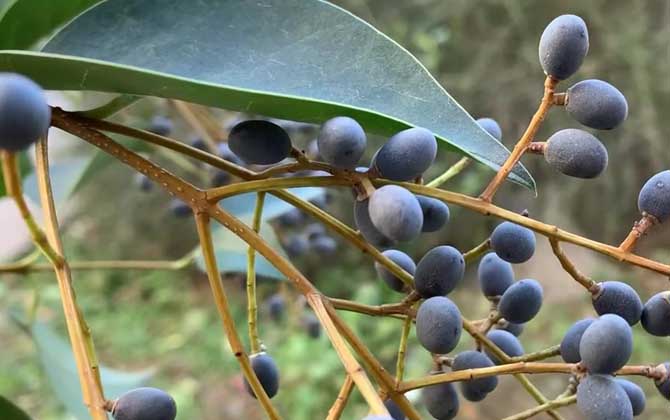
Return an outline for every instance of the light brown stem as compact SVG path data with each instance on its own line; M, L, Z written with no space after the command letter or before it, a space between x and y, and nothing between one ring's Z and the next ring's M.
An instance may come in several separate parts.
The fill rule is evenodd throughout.
M368 305L353 301L342 299L332 298L328 298L332 305L337 309L366 314L373 316L388 316L397 315L398 318L405 319L406 317L415 318L416 314L416 310L403 303L399 303L378 305Z
M491 245L490 238L488 238L472 249L464 253L463 256L466 265L473 263L475 261L482 255L491 249Z
M546 147L547 147L547 142L533 142L528 145L527 153L542 155L544 155Z
M97 358L90 330L76 301L76 296L72 283L71 273L63 252L55 206L50 180L49 169L47 139L42 137L35 146L36 156L36 171L40 200L43 212L47 238L52 251L57 255L56 259L51 260L57 279L62 303L66 320L66 325L78 370L84 399L90 414L94 420L107 420L107 415L104 408L105 404Z
M546 77L544 85L544 94L538 109L532 118L526 130L515 146L510 155L494 177L480 196L481 199L486 202L491 202L495 194L504 181L526 151L527 147L531 143L539 128L553 104L553 94L558 81L550 76Z
M395 378L396 382L396 387L403 380L405 363L405 360L409 334L411 330L412 324L412 317L406 317L403 323L403 327L401 333L399 347L397 354L396 370L396 374Z
M314 294L310 294L306 296L309 304L314 310L315 314L323 326L342 362L348 375L352 379L370 407L373 414L383 414L388 415L388 411L362 368L351 353L328 312L320 295Z
M548 410L555 409L575 404L577 398L575 394L570 396L556 399L521 412L515 415L504 418L503 420L523 420L528 419Z
M560 345L556 345L546 349L516 357L509 358L510 363L522 362L520 361L530 362L542 360L560 355Z
M597 287L597 283L589 277L580 272L565 253L560 245L559 241L554 238L550 238L549 240L553 252L559 261L564 270L576 281L585 288L593 293L595 287Z
M335 401L329 410L326 420L339 420L353 389L354 384L351 376L347 374Z
M193 262L192 257L187 261L183 260L167 261L149 260L145 261L137 260L119 260L97 261L75 261L69 262L70 271L110 270L172 270L176 271L188 268ZM0 273L21 273L51 271L53 268L50 264L22 263L18 263L0 264Z
M217 265L209 221L209 215L202 213L195 213L195 219L207 273L216 306L223 324L223 328L233 352L241 367L242 371L254 394L261 404L270 419L282 419L274 407L254 372L251 365L249 358L244 349L236 329L227 298Z
M639 239L648 233L648 232L654 225L658 224L658 220L654 216L644 213L642 219L636 222L628 235L618 248L624 252L631 252L635 247Z
M249 246L247 250L247 280L246 284L248 311L248 326L251 350L252 355L259 352L261 345L258 333L257 324L257 309L256 286L255 259L256 253L254 248ZM259 232L262 219L262 214L265 196L265 192L258 192L256 202L252 223L252 229L257 233Z
M453 165L447 169L444 173L431 181L426 185L429 187L438 188L449 180L457 175L470 164L472 160L468 157L463 157Z

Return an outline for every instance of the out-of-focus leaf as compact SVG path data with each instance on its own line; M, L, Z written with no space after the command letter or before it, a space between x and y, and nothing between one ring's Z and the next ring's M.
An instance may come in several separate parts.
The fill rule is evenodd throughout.
M46 324L37 322L31 326L30 331L36 346L42 366L56 395L65 406L70 414L81 420L87 420L91 417L82 401L82 396L74 356L69 345ZM107 398L115 398L132 389L145 385L152 376L152 371L129 373L114 370L101 366L100 370L103 387Z
M93 160L91 157L81 156L75 156L70 158L61 160L57 162L50 164L50 173L54 199L57 205L65 202L81 181L88 168ZM33 172L24 179L23 184L24 191L26 195L36 202L39 202L39 192L36 174Z
M0 397L0 417L4 420L32 420L24 411L7 399L1 396Z
M247 245L232 232L216 224L213 228L213 238L218 265L221 272L246 272L247 266ZM264 222L261 226L260 234L267 243L284 257L286 256L274 230L266 221L277 217L293 208L293 206L267 193L265 198L262 218ZM251 223L256 200L256 193L249 193L228 198L221 201L222 207L247 224ZM283 281L284 276L269 263L264 257L257 255L256 262L256 274ZM325 192L322 188L308 187L310 188L298 188L287 190L305 200L311 200L318 197ZM200 269L205 270L202 254L198 247L197 252L196 263Z

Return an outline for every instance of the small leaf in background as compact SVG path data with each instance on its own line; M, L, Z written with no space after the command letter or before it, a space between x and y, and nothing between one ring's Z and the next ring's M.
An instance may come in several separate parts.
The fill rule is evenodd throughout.
M213 225L213 238L218 267L221 272L232 273L247 273L247 245L232 232L218 225ZM260 234L267 243L284 257L286 256L274 229L266 222L292 209L293 206L268 193L265 198L262 218L264 222L261 226ZM257 193L248 193L224 199L220 203L222 207L247 224L251 223L255 206ZM270 263L263 257L257 254L256 263L256 273L262 276L280 280L284 280L284 276ZM326 192L323 188L309 187L307 188L297 188L286 190L305 200L313 200ZM203 257L199 247L195 250L197 254L196 263L200 269L205 270Z
M3 420L31 420L31 418L21 409L10 401L0 395L0 415Z
M390 135L410 126L421 126L433 131L445 149L465 154L497 171L510 154L506 148L482 129L411 54L372 26L341 8L321 0L267 0L263 1L221 0L116 0L101 3L76 18L47 43L43 53L5 51L0 53L0 70L26 74L48 89L65 90L90 90L180 99L205 105L306 122L321 123L330 117L346 115L358 120L368 132ZM517 165L509 178L533 189L535 183L523 166Z
M82 395L73 353L68 343L59 336L45 323L35 322L30 329L31 334L36 346L42 366L55 393L59 399L65 406L69 413L78 419L85 420L90 418L88 411L82 401ZM145 385L154 373L150 371L131 373L117 371L101 366L100 369L102 382L106 398L112 399L117 397L129 390Z

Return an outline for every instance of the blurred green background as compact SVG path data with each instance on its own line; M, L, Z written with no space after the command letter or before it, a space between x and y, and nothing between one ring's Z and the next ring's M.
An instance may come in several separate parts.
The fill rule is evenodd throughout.
M532 155L523 159L538 183L538 197L515 185L505 185L496 202L517 212L527 208L534 217L603 242L617 243L625 236L637 216L636 201L639 188L649 176L670 166L670 129L665 119L670 111L670 1L582 1L342 0L335 2L368 21L413 52L474 117L489 116L498 120L503 128L503 142L510 148L521 134L539 102L544 77L537 60L537 43L544 26L555 16L569 12L584 17L590 31L590 51L580 71L561 88L585 78L600 78L615 84L629 99L629 120L616 130L596 133L609 149L610 164L605 174L596 180L578 180L557 174ZM256 401L246 395L237 366L224 339L205 276L195 269L175 272L75 272L75 286L103 363L125 371L156 370L152 385L162 387L176 397L180 419L263 419ZM131 171L119 165L111 165L77 195L71 206L63 238L71 260L110 259L179 259L198 243L191 219L176 219L168 210L169 195L158 191L143 193L133 186ZM281 368L281 389L274 401L288 420L323 419L342 381L344 372L326 337L311 339L300 322L306 310L295 292L289 288L291 312L281 323L271 322L266 311L261 312L260 336ZM515 267L517 278L536 277L545 287L545 304L539 316L528 326L520 339L528 352L557 344L568 326L581 317L594 315L587 295L560 268L547 244L540 238L536 255L530 262ZM38 420L69 419L40 367L33 341L6 316L0 316L0 394L10 398ZM337 255L328 259L308 254L295 262L325 294L375 304L396 301L401 296L388 290L375 276L371 258L340 241ZM62 312L54 277L49 272L24 276L1 274L0 305L6 309L30 305L36 287L42 299L37 316L65 336ZM452 222L439 233L427 235L405 248L416 260L436 244L451 244L464 251L484 240L497 221L451 206ZM667 286L667 278L631 268L592 253L565 246L581 270L598 280L619 279L633 284L644 301ZM394 368L401 322L344 313L344 317L391 372ZM512 378L504 378L496 391L480 404L462 403L459 419L499 418L533 406L533 401ZM489 304L478 293L474 266L469 268L464 282L452 296L468 318L482 318ZM670 344L667 339L652 338L637 326L633 363L660 362L668 358ZM487 184L492 172L473 165L444 188L475 195ZM670 260L670 227L656 229L639 247L639 253L664 261ZM225 279L242 337L246 340L245 294L236 275ZM161 101L145 101L127 110L121 117L140 126L155 113L172 113ZM430 358L411 333L407 377L423 376L430 367ZM644 419L667 419L668 407L648 381L635 380L646 389L649 399ZM563 110L554 108L538 136L542 140L558 129L578 126ZM350 192L336 190L329 210L347 223L352 224ZM567 377L542 375L531 378L551 397L563 391ZM425 179L438 175L460 157L442 152ZM343 419L360 419L367 408L355 392ZM261 282L259 292L264 299L277 291L278 282ZM384 139L374 138L368 149L368 159ZM473 342L464 334L459 349L471 348ZM580 418L573 409L565 409L565 418ZM237 116L221 113L222 122ZM185 139L189 136L183 127L177 127ZM310 137L295 139L304 145Z

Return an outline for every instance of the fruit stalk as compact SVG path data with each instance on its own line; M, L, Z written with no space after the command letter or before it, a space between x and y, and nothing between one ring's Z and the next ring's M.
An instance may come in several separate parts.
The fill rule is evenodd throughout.
M479 198L484 201L490 203L493 197L506 178L525 152L535 136L540 126L553 104L553 97L555 88L559 81L551 76L547 76L544 83L544 94L540 104L536 112L533 116L526 130L515 146L510 155L486 188L482 193Z
M234 320L230 311L227 296L223 287L215 256L210 226L209 217L206 213L195 213L195 219L208 277L214 298L224 329L232 350L241 367L243 373L251 388L270 419L277 420L282 418L274 407L253 370L248 356L245 352L234 324Z
M107 416L104 409L105 403L96 353L90 330L77 303L69 266L63 254L63 248L60 237L57 216L52 192L49 171L47 139L43 137L35 145L36 159L36 171L40 201L42 206L46 229L46 234L50 248L57 258L51 260L57 279L66 320L66 324L79 374L85 403L88 407L89 412L94 420L106 420Z
M481 243L463 254L463 258L466 264L469 264L473 262L489 250L490 250L491 246L490 238L488 238Z
M338 394L335 401L329 410L327 415L326 420L339 420L349 398L353 389L354 383L350 375L347 374Z
M412 322L412 317L407 316L403 323L403 327L401 332L399 348L397 353L396 370L396 387L403 380L404 372L406 351L408 342L408 337L411 330Z
M506 417L502 420L522 420L530 418L536 416L536 415L549 410L563 407L575 404L577 399L576 395L571 395L571 396L559 398L537 406L511 416Z
M589 277L580 272L565 253L560 245L560 242L554 238L550 238L549 240L553 252L559 261L563 269L576 281L586 289L589 291L593 291L597 287L597 283Z
M468 157L463 157L458 161L450 167L442 174L425 185L429 187L438 188L445 183L457 175L463 170L471 163L471 159Z
M248 324L251 352L253 354L260 352L260 341L257 328L257 310L256 287L255 261L256 253L254 248L249 246L247 252L247 276L246 285L248 308ZM262 214L265 196L265 192L259 192L257 195L255 208L252 223L252 229L257 233L259 232L262 219Z
M644 214L642 218L636 222L628 235L619 247L623 252L632 252L634 249L639 239L645 235L654 225L658 223L658 220L654 217L648 214Z

